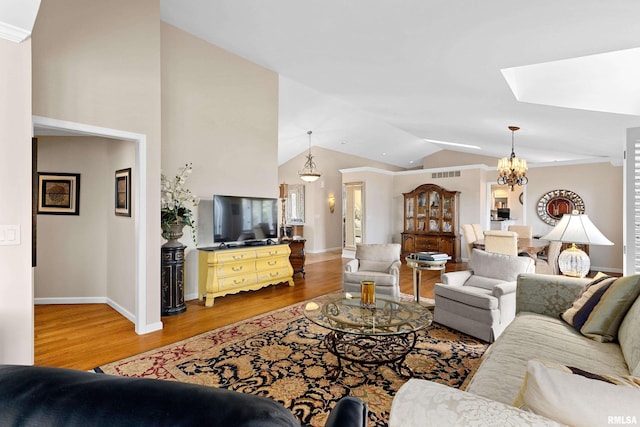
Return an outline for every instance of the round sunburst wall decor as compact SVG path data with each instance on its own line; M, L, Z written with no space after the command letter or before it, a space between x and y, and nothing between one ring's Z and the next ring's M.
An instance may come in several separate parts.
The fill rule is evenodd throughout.
M537 212L539 217L546 223L554 227L565 213L570 213L576 209L582 215L585 211L585 207L583 199L576 193L569 190L560 189L550 191L544 194L540 199L537 206Z

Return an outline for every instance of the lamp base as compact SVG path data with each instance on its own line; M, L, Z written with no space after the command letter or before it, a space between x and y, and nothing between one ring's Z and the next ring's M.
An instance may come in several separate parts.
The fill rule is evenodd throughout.
M573 243L572 246L565 250L559 255L558 264L560 271L566 276L583 278L587 275L590 269L590 257Z

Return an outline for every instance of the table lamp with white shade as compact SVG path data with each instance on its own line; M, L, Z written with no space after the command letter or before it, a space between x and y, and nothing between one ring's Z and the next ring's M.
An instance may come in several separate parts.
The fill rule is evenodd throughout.
M590 267L590 260L588 255L576 246L576 244L601 245L613 245L614 243L609 240L596 228L587 215L578 213L575 209L571 214L564 214L560 221L556 225L548 234L542 237L542 239L573 244L569 248L565 250L559 255L558 264L560 270L565 276L580 277L584 277L588 274Z

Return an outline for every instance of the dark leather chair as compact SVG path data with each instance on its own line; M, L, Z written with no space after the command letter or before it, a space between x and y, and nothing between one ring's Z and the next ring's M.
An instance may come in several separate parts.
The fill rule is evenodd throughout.
M62 426L66 427L169 426L221 426L228 427L239 426L252 427L291 426L300 427L300 423L284 406L272 399L213 387L162 380L114 376L89 372L58 368L30 366L0 365L0 426ZM337 427L366 426L367 406L357 398L348 396L339 401L329 415L325 427Z

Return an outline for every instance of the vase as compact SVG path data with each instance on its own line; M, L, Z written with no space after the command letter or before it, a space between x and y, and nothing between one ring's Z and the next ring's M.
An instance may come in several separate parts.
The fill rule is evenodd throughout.
M181 222L175 222L177 223L166 224L162 224L162 237L168 241L161 247L169 248L167 247L178 247L185 246L177 240L183 236L183 229L185 224Z

